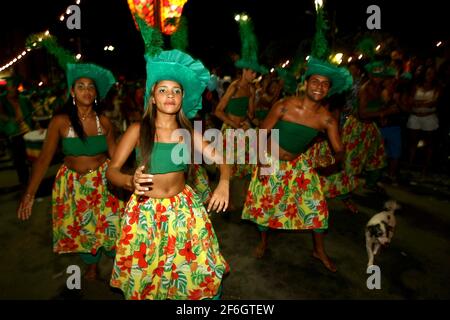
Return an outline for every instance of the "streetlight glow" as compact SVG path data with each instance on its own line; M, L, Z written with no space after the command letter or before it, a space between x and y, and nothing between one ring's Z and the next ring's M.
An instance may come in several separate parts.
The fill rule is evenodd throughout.
M323 6L323 1L321 0L316 0L314 1L315 5L316 11L320 8L324 7Z

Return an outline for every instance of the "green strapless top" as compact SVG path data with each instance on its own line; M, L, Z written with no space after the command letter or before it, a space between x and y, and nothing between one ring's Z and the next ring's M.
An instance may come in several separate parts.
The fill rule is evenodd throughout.
M268 114L270 110L256 110L255 113L255 117L260 120L264 120Z
M96 136L87 136L85 142L78 137L69 137L62 138L62 151L65 156L93 156L104 153L108 152L108 147L105 135L98 135Z
M383 101L380 99L376 99L374 100L368 101L367 106L367 111L369 111L374 112L379 111L383 104Z
M230 99L227 106L225 110L225 112L233 115L241 117L245 117L246 116L249 103L249 98L245 96L244 97L234 98Z
M285 121L283 120L279 120L272 129L279 129L279 143L280 147L289 152L293 154L299 154L305 151L308 145L312 140L318 133L318 130L307 126L292 122Z
M190 159L188 150L189 149L185 148L186 144L176 143L171 143L155 142L153 148L150 161L149 159L150 174L163 174L171 172L187 171ZM174 156L180 157L177 159L173 159L177 162L182 162L180 163L174 163L172 160L172 155L173 149L178 145L180 146L178 150L174 151ZM139 147L135 150L137 159L141 159Z

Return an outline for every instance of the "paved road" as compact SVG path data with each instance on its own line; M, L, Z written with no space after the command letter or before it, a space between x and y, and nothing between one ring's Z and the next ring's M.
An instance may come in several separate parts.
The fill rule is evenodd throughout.
M223 299L296 299L449 299L450 259L450 196L449 178L440 175L431 176L421 180L409 173L404 173L400 186L386 186L388 197L398 200L403 208L397 213L397 229L391 246L376 259L381 271L381 289L369 290L366 285L367 278L366 269L367 260L364 238L364 226L372 215L380 210L385 199L363 189L356 192L355 199L361 213L352 216L338 200L330 200L330 228L326 240L326 246L331 257L335 260L338 270L335 274L328 272L318 261L311 257L312 243L310 233L290 232L279 231L270 233L270 245L266 255L261 259L256 259L253 254L259 235L254 224L241 220L238 210L227 217L217 214L211 216L224 255L231 267L231 271L224 281ZM122 299L121 293L110 289L108 283L112 261L104 257L101 263L101 278L97 281L87 282L83 280L81 291L65 289L67 267L74 264L84 266L77 255L55 255L51 250L50 188L54 169L49 172L41 190L42 198L36 205L31 221L19 222L14 215L20 194L15 186L15 172L7 169L0 171L0 199L2 207L0 218L0 243L2 248L0 257L0 299ZM241 184L237 182L232 188L234 200L242 200Z

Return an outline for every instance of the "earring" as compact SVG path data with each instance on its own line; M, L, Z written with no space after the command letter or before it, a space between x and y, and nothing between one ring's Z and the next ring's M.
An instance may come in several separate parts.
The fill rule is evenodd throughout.
M74 96L72 96L73 100L73 105L76 106L75 100Z
M96 97L94 101L95 105L97 105L98 104L97 99Z

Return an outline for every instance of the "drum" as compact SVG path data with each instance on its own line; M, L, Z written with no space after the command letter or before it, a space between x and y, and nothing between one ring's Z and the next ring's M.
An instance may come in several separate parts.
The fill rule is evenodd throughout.
M44 129L48 128L49 123L52 117L53 116L46 115L48 116L33 116L33 118L32 118L39 126L39 128Z
M29 161L35 161L38 157L42 148L44 140L45 140L47 129L39 129L41 130L36 130L29 132L28 133L24 135L24 139L26 147L26 151L27 157Z

